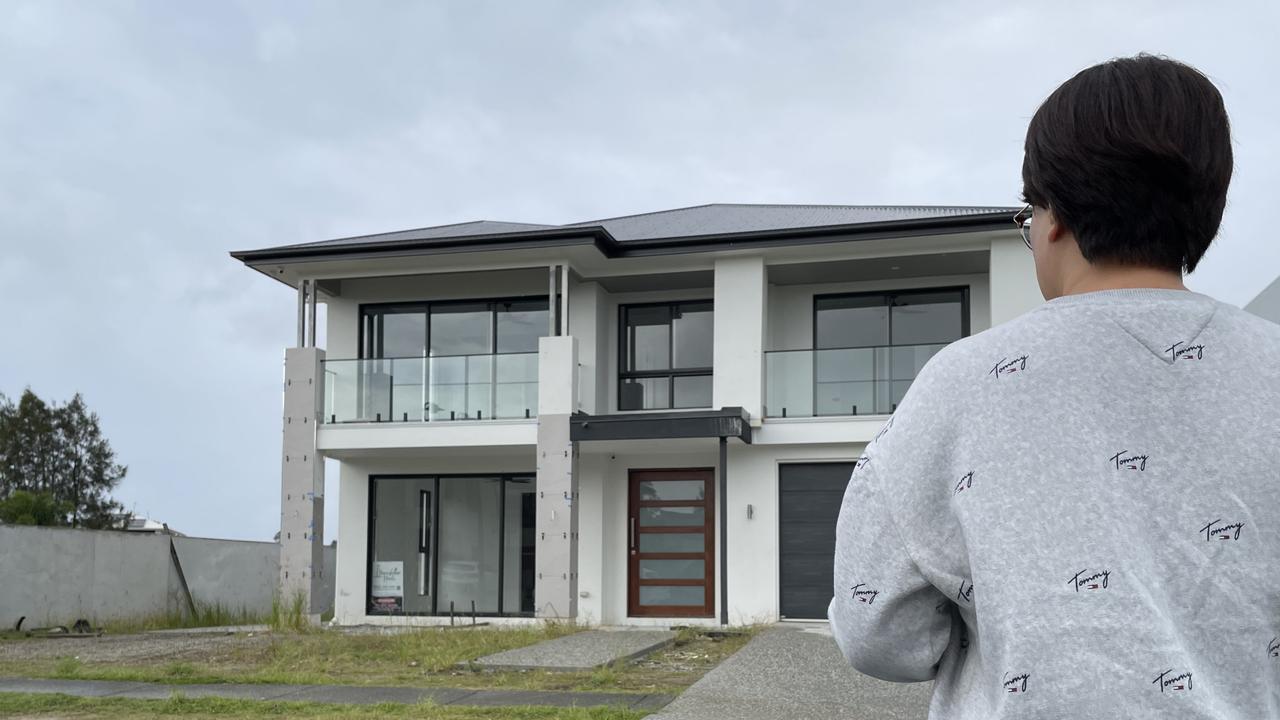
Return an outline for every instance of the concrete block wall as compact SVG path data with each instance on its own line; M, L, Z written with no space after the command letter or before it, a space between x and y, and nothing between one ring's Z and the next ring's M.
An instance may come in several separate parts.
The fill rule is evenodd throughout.
M169 536L75 529L0 525L0 627L12 627L19 617L26 616L25 627L71 623L80 618L98 622L182 612L187 605L169 553ZM173 538L188 586L197 604L219 604L232 611L245 610L254 615L269 615L279 573L279 547L277 543L182 537ZM321 591L323 611L331 609L334 595L332 579L336 548L327 546L324 555L328 585Z

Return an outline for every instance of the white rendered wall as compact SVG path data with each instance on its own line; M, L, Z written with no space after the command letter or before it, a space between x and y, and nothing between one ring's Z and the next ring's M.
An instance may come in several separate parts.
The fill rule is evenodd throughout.
M854 462L866 445L849 441L804 446L748 445L731 439L728 446L729 482L727 497L720 497L717 473L715 543L719 543L720 503L726 504L728 524L729 615L733 625L776 621L779 617L778 514L778 465L793 462ZM718 618L632 618L627 616L627 571L628 471L632 469L690 467L716 468L718 449L715 439L706 439L706 451L655 452L653 444L630 442L610 443L617 451L584 453L580 459L581 499L580 531L582 535L579 590L588 595L580 600L580 614L585 621L608 625L718 624ZM718 551L714 578L719 579ZM752 518L747 518L747 505L753 506ZM715 606L719 608L719 593L717 588Z
M714 369L712 399L712 408L742 406L755 426L763 415L763 360L765 321L768 292L764 259L758 256L718 257L715 263L714 300Z
M1014 318L1034 308L1044 301L1038 285L1032 252L1026 248L1017 234L992 240L990 254L990 291L991 323L995 325Z

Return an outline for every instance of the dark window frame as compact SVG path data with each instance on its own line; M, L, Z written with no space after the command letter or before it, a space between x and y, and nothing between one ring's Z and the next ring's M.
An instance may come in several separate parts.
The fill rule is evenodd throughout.
M870 347L886 347L879 345L867 345L843 347L818 347L818 304L820 300L860 297L883 297L887 300L891 297L932 294L950 292L959 292L961 307L961 338L968 337L971 331L970 324L970 286L945 286L943 287L915 288L901 290L867 291L815 294L812 299L811 309L812 323L812 350L855 349ZM889 312L889 347L897 346L893 341L893 326L892 312ZM886 302L885 307L894 307L892 303Z
M382 356L383 335L381 331L374 334L379 347L375 350L367 346L369 339L369 323L389 309L403 309L405 313L420 312L424 314L426 324L424 349L429 357L452 357L456 355L434 355L429 352L431 341L431 307L436 306L488 304L490 308L490 341L494 351L487 354L524 354L529 351L514 353L497 352L497 313L492 306L504 303L527 302L533 301L551 303L547 295L525 295L517 296L491 297L361 303L358 307L358 324L357 353L358 359L393 359ZM561 294L557 293L553 307L547 307L548 312L554 315L556 327L560 325Z
M812 406L814 417L821 417L817 414L818 402L817 394L818 376L818 351L823 350L835 350L908 346L893 344L893 314L891 310L888 314L888 345L866 345L843 347L818 347L818 305L820 300L840 298L867 297L882 297L885 301L885 307L891 308L895 306L890 299L905 296L955 292L959 294L961 314L961 339L969 336L971 331L970 304L971 285L913 288L898 290L866 291L813 294L811 305L812 331L811 354L813 386Z
M677 408L675 404L675 377L714 377L714 365L694 368L674 368L674 318L672 314L675 306L705 303L711 305L713 328L715 321L713 297L676 300L618 304L617 365L615 402L619 412L633 412L655 410L681 410L694 408ZM632 308L666 307L668 311L668 367L664 370L629 371L624 369L632 364L627 352L627 311ZM624 381L645 378L664 378L668 380L668 404L662 408L645 408L623 409L622 396Z
M450 617L446 608L443 612L438 606L439 586L439 515L440 481L445 478L497 478L501 481L499 493L499 534L497 612L476 612L475 617L534 617L537 611L508 613L501 610L504 606L506 521L505 514L507 510L506 497L507 483L515 479L531 481L536 489L536 472L506 472L502 473L394 473L372 474L368 476L366 520L366 565L364 597L364 616L407 617ZM432 497L431 534L431 612L371 613L372 573L376 550L376 489L378 480L430 480ZM455 608L455 616L470 616L470 608Z

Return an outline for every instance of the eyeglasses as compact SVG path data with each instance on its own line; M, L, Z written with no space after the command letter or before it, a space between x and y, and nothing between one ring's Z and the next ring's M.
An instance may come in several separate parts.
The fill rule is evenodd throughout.
M1030 234L1032 219L1032 205L1028 204L1013 216L1013 222L1018 228L1024 243L1030 251L1032 248Z

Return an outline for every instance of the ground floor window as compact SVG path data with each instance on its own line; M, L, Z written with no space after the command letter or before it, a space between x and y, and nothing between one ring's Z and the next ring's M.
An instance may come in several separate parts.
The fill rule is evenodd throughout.
M367 607L369 614L420 615L532 615L534 610L534 573L535 483L533 475L425 475L421 476L376 476L370 478Z

